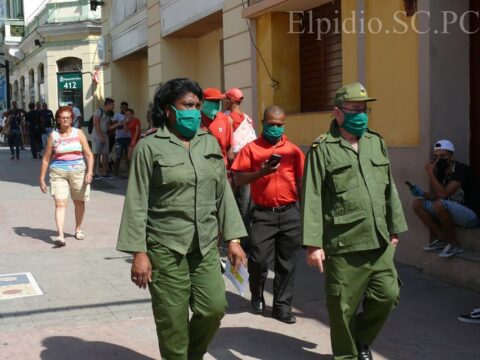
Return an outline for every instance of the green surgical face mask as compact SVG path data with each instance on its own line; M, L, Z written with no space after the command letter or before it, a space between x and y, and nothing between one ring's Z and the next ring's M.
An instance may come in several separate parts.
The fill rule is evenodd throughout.
M368 125L368 115L365 113L348 113L342 110L344 117L344 121L342 127L348 132L358 137L362 137L366 130Z
M174 127L184 138L190 139L194 137L200 127L201 121L201 115L200 110L196 109L186 110L180 110L176 109L172 104L171 106L172 110L174 110L176 114L176 121Z
M220 111L221 107L221 105L219 101L213 101L205 100L202 107L202 111L209 119L213 120L218 112Z
M271 124L265 123L263 126L263 135L267 141L273 144L276 144L280 139L284 133L285 128L283 127L285 126L279 127Z

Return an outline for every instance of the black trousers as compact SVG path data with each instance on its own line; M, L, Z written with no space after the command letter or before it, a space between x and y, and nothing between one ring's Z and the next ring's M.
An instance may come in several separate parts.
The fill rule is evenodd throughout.
M8 136L8 145L9 145L12 157L15 156L18 160L19 158L20 152L21 136L20 131L14 130L13 132L12 130Z
M29 134L30 141L30 145L32 156L35 160L38 156L38 152L40 152L44 149L42 149L43 145L42 142L41 133L32 131L30 131Z
M240 186L234 194L235 199L248 234L247 236L241 239L241 245L244 251L248 254L250 250L249 248L251 229L252 202L250 194L250 185L243 185L245 186Z
M301 247L301 235L300 212L296 205L280 213L264 210L254 209L250 241L250 254L248 264L250 290L252 294L252 300L263 299L264 284L267 278L269 264L274 260L274 268L275 274L273 286L273 311L277 313L287 313L291 311L294 289L294 283L296 260Z

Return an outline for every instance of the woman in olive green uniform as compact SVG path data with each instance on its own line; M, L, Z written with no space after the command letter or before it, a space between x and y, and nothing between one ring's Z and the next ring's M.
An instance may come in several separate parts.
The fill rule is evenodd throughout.
M229 259L235 267L247 261L238 239L246 235L243 223L227 180L222 154L215 138L200 128L202 90L197 83L189 79L175 79L166 83L157 91L154 101L153 118L158 128L139 142L134 152L130 170L128 187L119 234L117 249L135 254L131 270L131 280L141 288L149 286L162 359L173 360L189 360L202 359L219 326L226 309L224 282L221 276L217 240L220 232L228 243ZM189 307L193 314L189 320Z

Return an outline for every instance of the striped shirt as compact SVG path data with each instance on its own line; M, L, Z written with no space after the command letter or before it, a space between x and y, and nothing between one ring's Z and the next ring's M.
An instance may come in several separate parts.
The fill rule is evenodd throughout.
M78 129L72 127L72 131L68 137L64 138L60 137L59 131L53 131L53 160L49 168L54 168L66 171L74 171L84 169L85 165L82 147L78 133Z

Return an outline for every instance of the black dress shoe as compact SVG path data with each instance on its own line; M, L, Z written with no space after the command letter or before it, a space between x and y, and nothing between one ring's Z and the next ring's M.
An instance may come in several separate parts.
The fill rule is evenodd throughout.
M251 300L251 304L253 309L253 312L257 314L260 314L264 313L265 309L265 305L264 301L260 299L261 300Z
M272 317L278 320L287 324L292 324L296 323L296 317L290 313L280 313L272 312Z
M357 342L358 360L373 360L373 359L369 346Z

